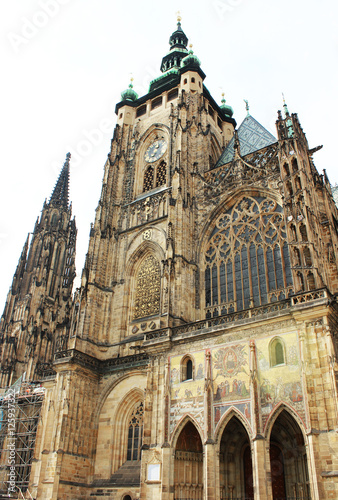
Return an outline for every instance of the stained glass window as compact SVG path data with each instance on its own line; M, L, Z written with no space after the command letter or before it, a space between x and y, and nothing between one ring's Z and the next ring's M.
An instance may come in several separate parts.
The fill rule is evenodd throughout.
M221 314L238 311L281 299L286 297L292 286L292 276L282 208L275 200L248 196L237 201L233 207L218 217L206 248L205 257L205 304L207 308L221 306Z
M139 402L135 407L132 413L129 423L128 435L127 458L128 461L136 461L140 460L141 456L141 452L143 431L143 403Z

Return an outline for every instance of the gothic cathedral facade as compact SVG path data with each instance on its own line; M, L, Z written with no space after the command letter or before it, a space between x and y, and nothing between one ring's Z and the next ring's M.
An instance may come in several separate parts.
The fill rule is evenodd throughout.
M117 123L105 167L102 190L91 232L80 288L72 296L76 234L68 198L70 158L69 154L49 202L45 202L31 239L24 246L0 323L2 404L0 477L2 493L8 489L9 419L8 401L15 401L18 424L15 430L16 460L15 484L25 494L37 499L200 500L238 499L245 500L328 500L338 497L338 401L337 389L338 263L338 213L326 174L319 176L312 158L318 148L310 149L296 114L278 112L275 138L248 113L238 129L230 105L217 103L203 84L205 75L195 54L187 49L188 40L179 23L170 40L170 50L162 61L161 76L151 82L148 94L139 98L131 84L116 107Z

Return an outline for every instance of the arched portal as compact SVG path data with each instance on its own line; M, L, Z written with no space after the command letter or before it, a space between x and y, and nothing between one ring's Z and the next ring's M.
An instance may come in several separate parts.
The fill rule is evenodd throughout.
M226 426L221 439L220 448L220 462L219 466L220 474L220 500L237 499L254 500L253 484L252 461L250 443L248 435L244 427L237 417L233 417Z
M174 484L175 491L174 500L192 499L197 500L202 500L203 496L203 448L200 436L196 428L190 420L182 430L178 438L175 451Z
M270 453L273 500L278 500L286 498L301 498L305 500L310 500L310 493L308 469L304 439L301 431L298 425L287 411L283 411L277 418L272 429L270 440Z

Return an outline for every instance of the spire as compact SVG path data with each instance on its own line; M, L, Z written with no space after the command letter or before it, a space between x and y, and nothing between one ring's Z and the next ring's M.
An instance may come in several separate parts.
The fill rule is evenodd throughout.
M287 105L285 99L284 93L282 93L283 99L283 105L285 116L288 117L289 115L289 113Z
M180 68L181 61L188 53L187 47L188 43L188 39L182 29L181 24L181 17L178 12L177 23L177 28L171 35L169 40L170 50L168 54L162 59L161 70L163 72L172 69L176 68L176 69Z
M285 99L284 94L282 94L283 98L283 105L286 122L288 133L288 137L291 138L294 136L294 132L292 120L290 117L290 116L287 105Z
M21 255L20 260L22 261L26 261L27 255L28 250L29 242L30 233L28 233L23 249Z
M30 235L29 232L22 250L18 265L15 273L15 277L20 277L20 276L22 273L26 263L28 250L29 242L29 237Z
M68 208L69 178L69 165L71 154L67 153L65 162L54 189L49 202L52 205L60 207Z
M29 232L22 250L14 276L13 280L12 289L12 294L15 295L18 291L20 288L20 283L24 275L25 268L26 266L28 249L29 245Z

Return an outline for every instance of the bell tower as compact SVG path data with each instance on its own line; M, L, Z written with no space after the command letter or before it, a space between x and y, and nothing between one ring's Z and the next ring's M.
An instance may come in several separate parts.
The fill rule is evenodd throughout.
M116 105L117 124L105 168L103 186L94 224L91 230L89 248L82 280L82 295L77 324L76 341L77 348L93 353L93 343L117 346L109 348L110 355L125 355L129 352L129 342L148 331L200 319L200 312L198 308L196 258L191 243L197 230L195 199L198 179L216 163L223 150L232 138L236 124L230 106L217 104L203 84L205 77L200 61L191 48L187 49L188 41L178 17L177 28L169 38L169 51L162 59L160 76L150 82L149 93L139 98L131 82L127 90L121 93L122 101ZM127 338L128 343L116 345ZM110 317L114 310L114 322Z

